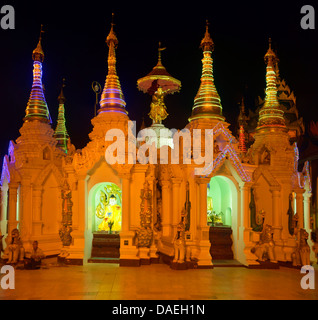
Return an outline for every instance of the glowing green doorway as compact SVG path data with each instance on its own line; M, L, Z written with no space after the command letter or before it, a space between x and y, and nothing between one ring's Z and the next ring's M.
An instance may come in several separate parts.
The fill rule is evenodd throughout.
M211 178L210 182L208 185L208 189L207 194L208 198L208 224L212 226L232 226L233 197L233 189L234 185L232 181L228 178L223 176L216 176Z

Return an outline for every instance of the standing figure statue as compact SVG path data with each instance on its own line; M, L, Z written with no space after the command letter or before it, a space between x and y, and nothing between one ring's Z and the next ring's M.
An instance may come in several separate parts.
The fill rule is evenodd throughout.
M8 259L7 264L13 263L18 263L18 261L23 261L24 259L24 254L25 252L22 241L20 237L20 234L18 229L13 229L11 233L11 237L10 239L8 235L7 242L7 248L6 248Z
M176 263L184 263L185 261L186 252L185 241L185 230L183 221L182 221L178 224L177 228L177 232L174 241L174 257L173 262Z
M155 92L152 97L152 101L151 106L150 104L151 109L148 115L153 120L153 124L161 124L162 120L166 119L168 115L164 101L164 97L166 93L170 90L163 91L162 87L158 87L158 88Z

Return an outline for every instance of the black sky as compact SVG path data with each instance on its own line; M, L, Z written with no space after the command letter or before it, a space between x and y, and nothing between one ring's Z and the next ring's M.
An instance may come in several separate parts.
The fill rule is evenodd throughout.
M115 13L115 29L119 42L117 53L117 70L125 97L130 118L140 124L143 115L150 125L148 117L150 98L137 90L136 82L138 78L145 76L157 62L157 49L159 40L166 49L163 53L162 61L169 73L182 82L182 91L166 99L169 116L164 123L169 128L182 128L186 125L200 81L202 52L198 47L204 34L206 18L210 23L210 33L215 44L215 50L213 54L215 83L222 101L223 110L228 122L235 123L238 112L238 103L244 94L247 107L254 109L254 99L258 96L264 97L265 79L265 66L263 58L268 46L268 38L271 37L280 60L280 73L297 96L297 107L306 124L311 120L318 121L318 30L301 30L300 23L301 17L300 10L303 5L313 5L318 11L318 3L292 1L261 2L257 1L240 2L216 1L96 1L84 2L54 1L10 1L6 2L15 8L15 30L0 30L0 102L1 106L0 131L0 147L1 157L6 153L9 141L18 138L32 84L32 52L37 44L41 23L45 31L42 44L45 55L43 66L43 80L46 90L45 94L55 129L58 105L57 100L63 76L66 78L66 115L67 127L73 143L78 148L84 147L88 141L88 134L92 129L90 121L94 114L95 97L91 87L92 81L98 81L103 87L107 71L107 46L104 41L110 29L111 13Z

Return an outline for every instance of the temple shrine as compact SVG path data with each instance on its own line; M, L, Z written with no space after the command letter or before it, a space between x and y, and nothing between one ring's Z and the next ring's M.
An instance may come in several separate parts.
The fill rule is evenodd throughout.
M53 125L42 85L42 70L44 59L41 35L33 54L33 82L19 137L9 142L8 153L4 156L1 177L1 225L5 260L12 232L18 229L26 253L36 239L47 256L56 256L68 264L105 263L116 263L120 266L137 266L154 263L166 263L175 269L198 268L213 268L214 261L219 259L234 260L249 268L277 267L281 264L295 266L305 263L301 250L306 246L311 261L316 259L316 244L310 236L313 230L310 202L312 191L309 161L304 162L300 170L297 138L305 132L302 120L298 115L295 96L279 74L277 53L273 50L270 42L264 58L266 68L258 71L266 78L265 98L260 98L256 112L247 114L242 100L238 122L238 132L232 133L224 116L222 102L214 82L213 67L213 52L215 47L207 26L200 45L203 54L201 82L193 102L192 110L183 110L189 114L188 122L177 133L188 132L193 139L199 131L200 144L191 143L188 149L184 139L175 140L174 132L164 126L164 120L172 114L172 106L166 105L164 99L167 94L182 94L181 81L171 76L163 65L161 54L164 49L159 45L157 64L149 74L137 81L137 88L153 98L148 112L153 125L134 134L120 82L116 69L118 40L112 23L106 41L108 48L108 70L96 115L91 121L93 128L89 135L90 141L83 149L77 149L71 142L64 113L67 104L62 87L58 100L57 123ZM113 142L104 138L111 128L123 133L122 143L125 148L111 149ZM196 158L210 151L214 159L206 172L196 173L199 166ZM125 161L112 163L106 161L106 152ZM148 162L153 147L157 151L155 161ZM206 131L213 135L212 144L206 143ZM179 163L171 161L173 152L178 155ZM143 150L144 158L136 157Z

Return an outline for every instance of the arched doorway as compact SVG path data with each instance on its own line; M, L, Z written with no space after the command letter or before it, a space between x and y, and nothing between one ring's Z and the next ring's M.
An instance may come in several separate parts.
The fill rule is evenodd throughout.
M88 198L88 222L87 220L88 231L91 235L86 242L86 246L88 246L87 254L88 262L110 262L119 263L119 253L120 241L119 234L121 230L122 218L122 193L120 188L115 183L109 182L103 182L97 184L90 190Z
M211 247L210 252L213 260L230 260L234 258L233 249L233 230L237 224L237 212L238 208L237 201L237 189L232 180L227 177L218 175L211 178L210 182L208 185L207 195L208 205L207 207L208 223L210 227L210 237Z

